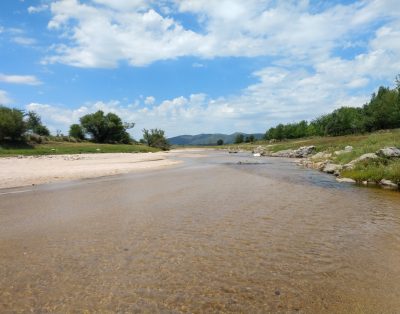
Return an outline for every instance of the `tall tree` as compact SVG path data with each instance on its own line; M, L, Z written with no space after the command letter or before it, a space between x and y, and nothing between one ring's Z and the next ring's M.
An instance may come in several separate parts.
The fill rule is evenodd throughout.
M119 116L113 113L108 113L106 116L103 111L100 110L92 114L88 114L80 118L80 122L85 132L89 134L95 142L102 143L128 143L132 141L127 131L127 129L134 127L134 123L123 123Z

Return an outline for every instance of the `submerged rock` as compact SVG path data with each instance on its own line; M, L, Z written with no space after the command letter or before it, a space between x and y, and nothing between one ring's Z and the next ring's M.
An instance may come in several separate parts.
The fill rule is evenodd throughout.
M400 157L400 149L395 147L388 147L381 149L376 152L377 155L382 157L391 158L396 158Z

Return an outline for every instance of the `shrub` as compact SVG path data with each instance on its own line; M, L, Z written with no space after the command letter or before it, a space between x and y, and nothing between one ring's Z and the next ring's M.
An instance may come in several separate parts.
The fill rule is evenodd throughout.
M47 127L42 124L40 116L36 113L32 111L29 111L27 115L27 119L26 123L27 129L33 133L43 136L48 136L51 134L50 133Z
M148 146L162 149L163 150L169 150L170 146L165 136L165 132L163 130L159 129L150 129L152 130L143 129L143 142L147 144Z
M84 140L85 138L84 130L83 129L81 125L77 124L73 124L70 126L69 135L70 136L76 139L80 140Z
M26 124L23 119L24 115L22 111L14 108L12 109L2 106L0 106L0 142L7 140L14 141L18 141L22 139L24 134L26 130Z

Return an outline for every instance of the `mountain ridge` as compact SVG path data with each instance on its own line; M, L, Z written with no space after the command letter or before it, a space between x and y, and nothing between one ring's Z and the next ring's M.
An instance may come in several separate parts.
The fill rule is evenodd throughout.
M233 144L237 135L241 134L245 137L252 135L257 139L261 139L264 135L263 133L259 133L249 134L240 132L236 132L231 134L213 133L205 133L194 135L181 135L169 138L167 139L171 145L189 145L187 146L196 145L206 146L209 145L217 145L217 140L222 139L225 144Z

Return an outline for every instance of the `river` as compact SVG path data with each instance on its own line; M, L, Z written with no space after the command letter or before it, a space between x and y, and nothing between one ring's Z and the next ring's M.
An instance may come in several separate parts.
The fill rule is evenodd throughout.
M332 176L301 168L288 159L256 158L248 154L229 154L225 152L205 151L188 153L175 157L185 162L171 168L93 179L0 191L0 312L119 312L180 313L184 312L299 313L394 313L400 311L400 193L336 183Z

